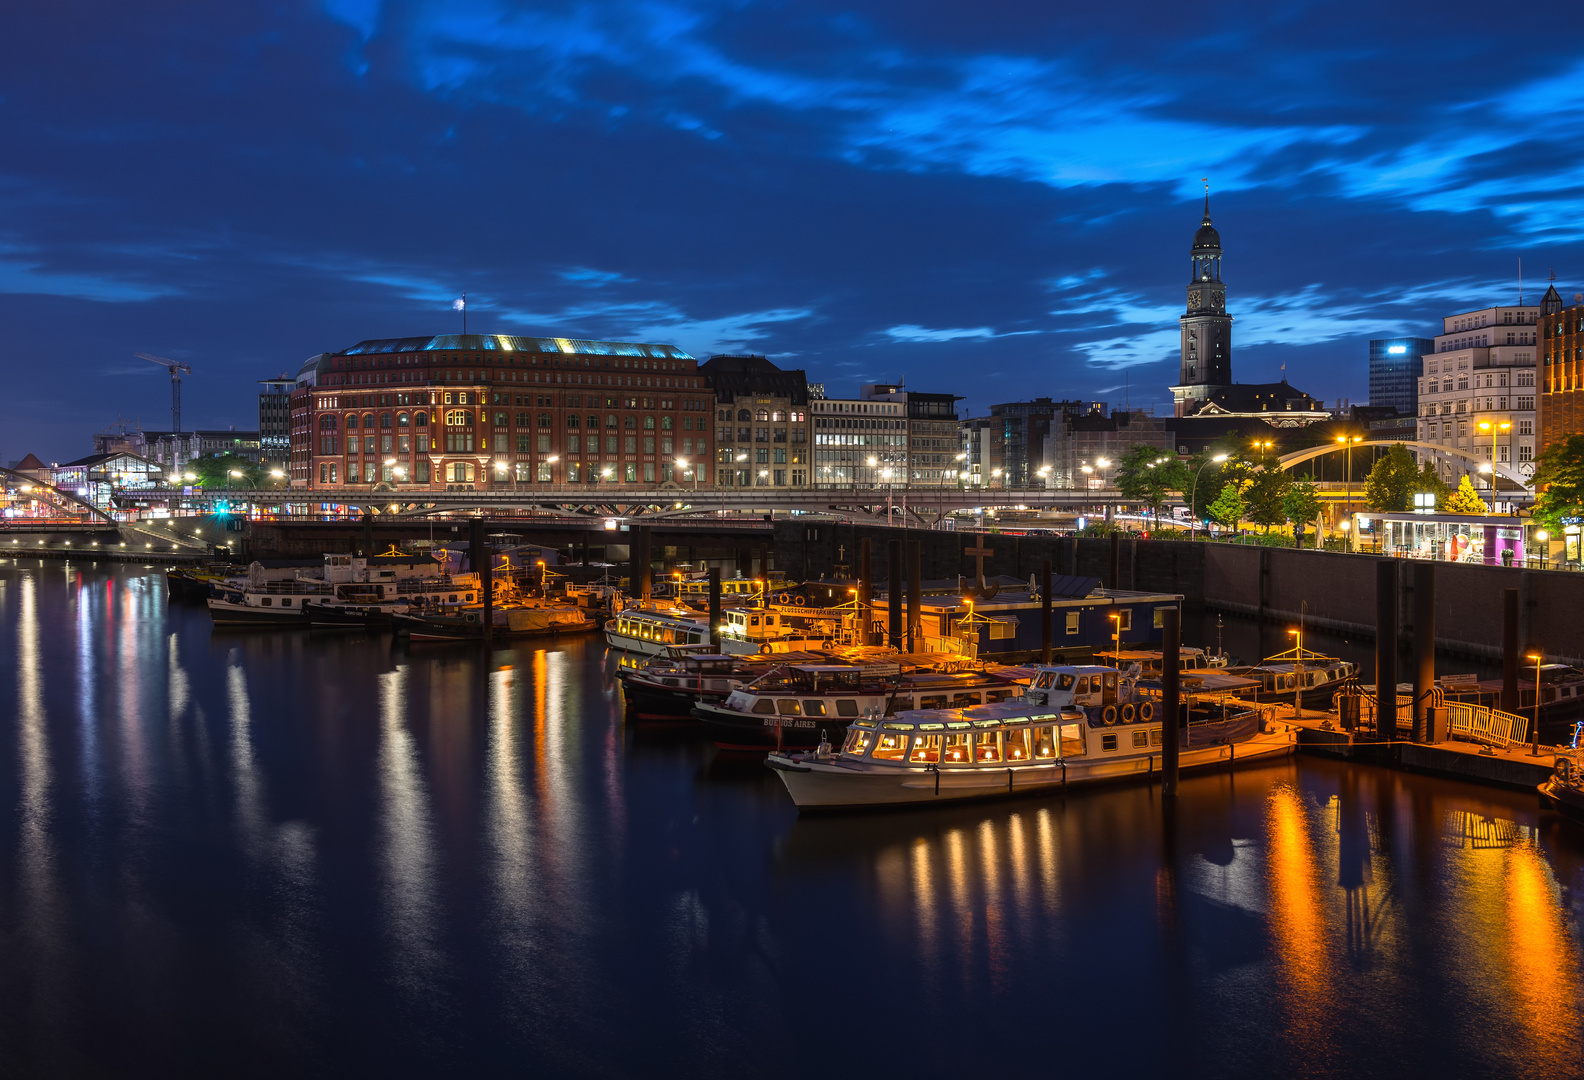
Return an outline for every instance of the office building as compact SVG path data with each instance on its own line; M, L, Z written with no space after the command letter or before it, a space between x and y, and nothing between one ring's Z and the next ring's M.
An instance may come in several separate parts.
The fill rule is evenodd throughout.
M1434 350L1434 340L1416 337L1371 339L1369 343L1369 405L1376 408L1395 407L1400 416L1413 417L1417 415L1419 377L1423 374L1423 355Z
M783 370L762 356L721 354L712 357L698 369L712 395L712 407L715 413L716 473L718 486L804 488L810 485L810 431L808 382L804 370Z
M260 387L258 409L260 456L263 463L272 467L287 468L290 457L291 410L291 394L296 386L296 379L284 373L276 379L259 380Z
M1512 465L1521 473L1531 472L1536 443L1536 337L1541 308L1537 306L1483 308L1445 317L1442 332L1433 339L1433 348L1424 354L1419 388L1418 441L1452 449L1482 460ZM1466 458L1439 456L1436 462L1444 480L1454 484L1463 473L1479 471Z
M671 345L477 334L370 340L313 362L312 385L294 389L293 435L308 440L308 486L435 490L580 485L590 489L707 483L713 398L693 358Z
M1542 367L1537 404L1537 453L1574 435L1584 434L1584 327L1584 296L1575 293L1573 305L1565 307L1553 284L1543 298L1537 330Z
M1075 410L1064 413L1054 426L1048 441L1043 463L1050 468L1045 474L1047 487L1068 488L1099 488L1103 480L1115 478L1114 466L1135 445L1147 445L1158 448L1164 454L1173 452L1173 437L1164 420L1142 410L1110 411L1097 402L1085 411Z

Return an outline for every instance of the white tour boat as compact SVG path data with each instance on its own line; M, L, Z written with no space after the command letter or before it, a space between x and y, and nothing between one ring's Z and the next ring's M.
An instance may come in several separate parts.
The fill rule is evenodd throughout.
M1140 692L1131 677L1105 667L1042 667L1025 698L960 710L901 712L893 716L870 715L852 722L839 752L824 746L811 753L776 752L766 758L800 809L843 809L914 804L1021 794L1153 775L1161 766L1162 729L1157 698ZM1268 725L1260 708L1223 701L1183 703L1186 723L1180 725L1179 768L1186 771L1292 754L1296 735L1285 725Z

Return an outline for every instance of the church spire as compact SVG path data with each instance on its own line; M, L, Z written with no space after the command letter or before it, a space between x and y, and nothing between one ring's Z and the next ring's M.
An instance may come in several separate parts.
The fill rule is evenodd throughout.
M1204 185L1204 213L1201 225L1211 225L1211 220L1209 206L1209 191L1208 178L1202 178Z

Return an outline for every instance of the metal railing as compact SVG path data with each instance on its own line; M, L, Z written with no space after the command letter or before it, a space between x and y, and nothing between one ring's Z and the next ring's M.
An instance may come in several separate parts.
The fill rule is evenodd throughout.
M1458 702L1447 703L1449 732L1453 737L1493 745L1504 749L1525 744L1529 741L1529 718L1478 705Z

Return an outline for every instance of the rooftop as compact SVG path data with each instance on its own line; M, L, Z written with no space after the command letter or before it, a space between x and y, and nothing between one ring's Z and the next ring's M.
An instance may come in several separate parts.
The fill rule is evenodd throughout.
M689 360L694 358L672 345L651 343L614 342L577 339L471 334L365 340L343 351L343 355L358 355L450 351L530 352L534 353L594 356L626 356Z

